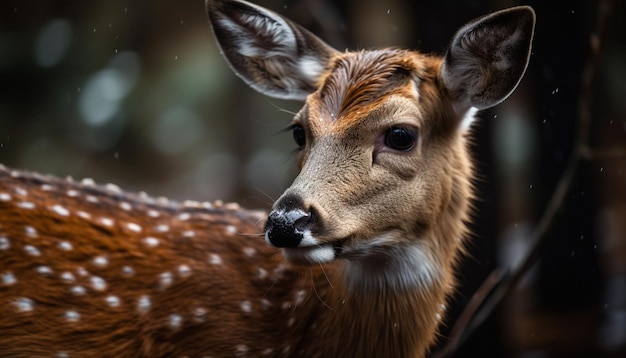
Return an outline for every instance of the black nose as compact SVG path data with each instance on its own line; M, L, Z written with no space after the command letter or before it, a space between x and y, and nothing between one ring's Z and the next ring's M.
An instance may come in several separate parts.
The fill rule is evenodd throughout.
M305 209L303 201L298 195L293 194L289 194L284 196L275 204L275 208L271 211L265 226L265 235L267 240L275 247L288 248L295 248L300 244L304 236L305 231L309 229L313 220L313 216L309 211Z

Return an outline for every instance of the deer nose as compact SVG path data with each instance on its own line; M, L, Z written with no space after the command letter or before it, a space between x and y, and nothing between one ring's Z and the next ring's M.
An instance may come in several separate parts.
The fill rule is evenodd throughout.
M294 194L289 194L284 196L275 204L275 208L271 211L265 226L265 237L267 242L275 247L288 248L294 248L300 245L304 237L305 232L310 229L313 221L313 214L304 208L303 200L298 196Z

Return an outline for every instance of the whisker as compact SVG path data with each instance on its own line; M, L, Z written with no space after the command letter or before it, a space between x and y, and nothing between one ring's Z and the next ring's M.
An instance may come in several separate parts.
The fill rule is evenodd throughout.
M314 275L311 276L312 287L315 294L319 301L326 307L330 310L334 310L331 306L326 303L320 295L316 288L314 277ZM320 267L322 266L320 263ZM328 280L328 277L327 278ZM332 288L332 285L331 286Z
M325 271L325 270L322 264L319 264L320 268L326 279L328 283L331 288L335 288L334 287L331 282L329 278L329 277Z
M270 286L261 297L264 298L267 296L278 280L278 277L275 277L273 280L271 285Z
M254 187L254 191L255 190L262 194L268 199L270 200L270 202L266 204L272 205L276 200L270 195L261 189L257 187Z
M252 234L237 233L237 236L246 237L264 237L264 233Z
M276 109L277 109L281 112L289 114L293 116L295 116L297 113L282 107L274 103L269 103Z

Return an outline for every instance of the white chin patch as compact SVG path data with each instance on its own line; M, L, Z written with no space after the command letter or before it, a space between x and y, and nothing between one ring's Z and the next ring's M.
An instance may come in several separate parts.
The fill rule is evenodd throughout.
M335 251L331 244L324 244L326 245L292 248L284 248L283 253L286 259L293 264L314 265L327 263L333 261L335 258Z

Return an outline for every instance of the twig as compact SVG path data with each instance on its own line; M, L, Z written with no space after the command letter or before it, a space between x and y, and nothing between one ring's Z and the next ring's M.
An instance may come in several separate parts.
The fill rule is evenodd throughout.
M447 345L433 356L439 358L449 357L454 354L475 329L481 325L497 306L537 262L549 239L548 233L555 221L555 217L562 208L567 194L571 188L579 168L581 161L593 157L587 143L589 138L591 118L591 103L593 99L593 83L598 69L602 46L607 35L607 29L613 6L612 0L605 0L600 3L598 26L597 32L591 36L589 57L583 73L579 100L577 133L573 153L541 218L529 240L532 244L528 254L519 266L509 275L502 276L498 270L494 271L475 293L474 297L466 307L454 327ZM622 152L611 152L610 156L620 156ZM499 281L494 283L494 277L502 277Z
M586 147L581 149L581 156L585 159L589 161L608 159L626 159L626 148L616 147L618 148L605 148L599 149Z

